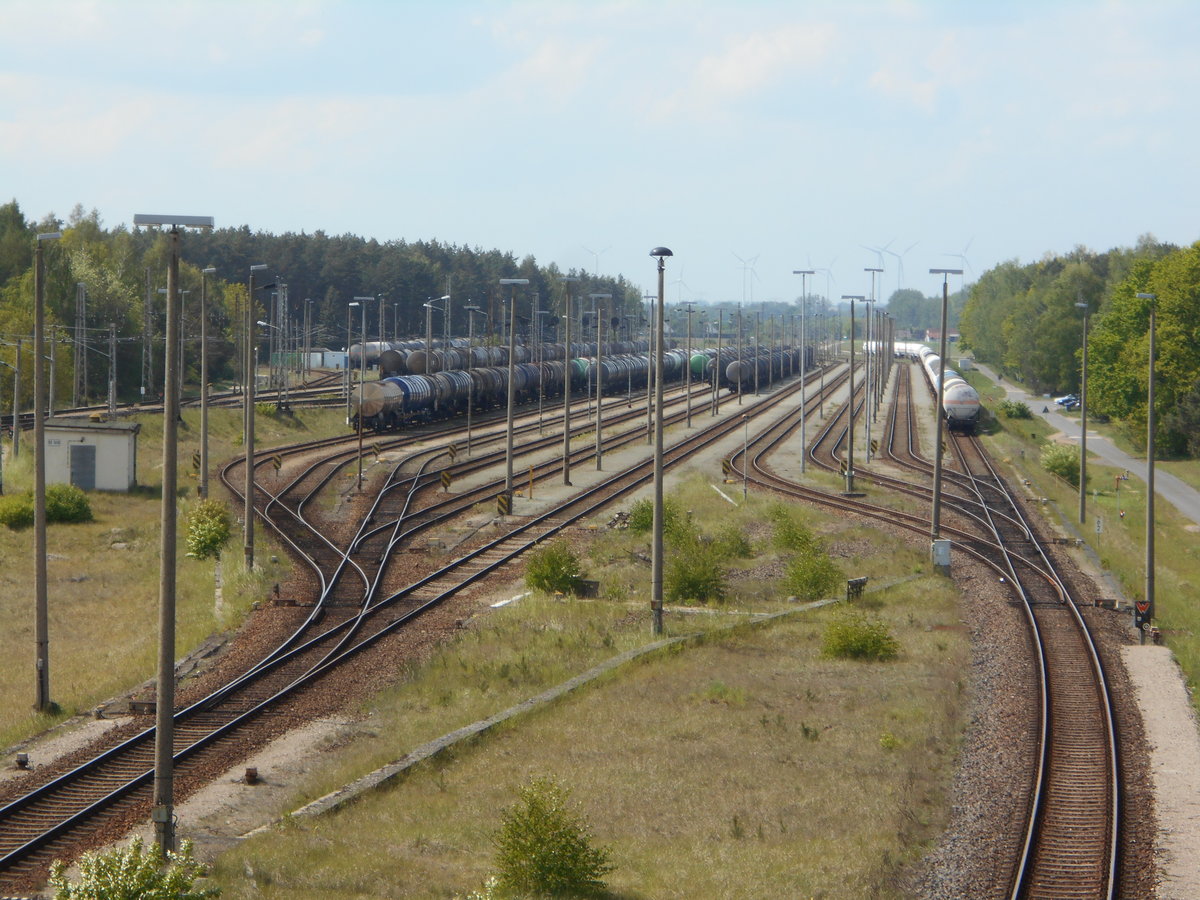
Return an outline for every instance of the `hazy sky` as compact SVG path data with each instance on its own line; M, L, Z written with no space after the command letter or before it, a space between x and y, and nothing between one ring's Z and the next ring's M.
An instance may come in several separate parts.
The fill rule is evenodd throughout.
M1005 259L1032 260L1082 244L1096 250L1133 244L1142 233L1185 245L1199 238L1200 2L1132 2L705 2L480 2L380 0L0 0L0 203L15 197L28 218L96 208L107 226L131 222L135 212L212 215L218 225L444 242L533 255L541 263L623 275L649 290L656 282L651 247L670 247L667 297L710 301L792 299L801 287L792 269L815 267L817 292L868 294L872 283L862 268L883 262L882 298L902 283L933 294L941 283L927 269L967 264L976 274Z

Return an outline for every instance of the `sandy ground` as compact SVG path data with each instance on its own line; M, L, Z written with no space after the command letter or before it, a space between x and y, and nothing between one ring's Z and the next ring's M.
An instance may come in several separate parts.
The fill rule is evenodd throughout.
M1143 717L1147 739L1151 746L1151 763L1157 815L1156 855L1161 877L1157 892L1158 900L1194 900L1200 896L1200 786L1200 733L1181 672L1169 648L1151 645L1126 647L1122 656L1132 680Z
M1168 647L1137 646L1126 648L1124 658L1136 688L1151 748L1158 822L1156 841L1161 877L1157 900L1192 900L1200 896L1200 754L1200 733L1181 674ZM208 861L252 832L274 822L291 810L300 778L321 765L324 755L371 726L369 721L328 717L298 729L234 768L176 808L180 837L194 840L199 857ZM79 718L18 749L26 750L34 763L69 751L114 722ZM518 496L513 506L518 514L529 515L568 492L576 491L600 478L592 461L572 468L573 487L562 486L560 477L536 486L534 500ZM741 486L722 484L719 459L742 444L740 429L706 459L694 461L712 472L713 487L723 491L732 504L740 501ZM635 447L605 456L605 473L615 473L646 452L647 445L639 441ZM510 587L497 589L496 601L510 599L522 590L516 581ZM248 766L258 769L258 784L247 785L243 777ZM709 411L694 409L694 425L708 424ZM721 414L723 418L749 411L734 405ZM147 842L153 838L152 827L141 831ZM815 417L810 417L810 436L815 433ZM668 473L668 483L681 473ZM745 408L754 401L747 396Z

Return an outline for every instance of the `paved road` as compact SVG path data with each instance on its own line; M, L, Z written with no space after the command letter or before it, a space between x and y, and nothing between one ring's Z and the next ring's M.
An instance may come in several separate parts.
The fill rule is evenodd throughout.
M1034 414L1039 416L1072 440L1080 441L1081 423L1079 419L1065 416L1052 400L1032 395L1023 389L1002 381L988 366L975 363L975 368L1005 389L1007 399L1026 403ZM1157 495L1171 504L1182 514L1200 525L1200 492L1170 473L1155 467L1155 487ZM1107 464L1128 470L1129 474L1146 482L1147 468L1144 460L1131 457L1119 449L1106 438L1089 429L1087 435L1087 449Z

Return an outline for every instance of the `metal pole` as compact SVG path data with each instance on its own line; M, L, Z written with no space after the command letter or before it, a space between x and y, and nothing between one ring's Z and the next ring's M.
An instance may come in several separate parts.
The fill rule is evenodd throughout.
M208 438L208 355L207 314L207 276L217 271L211 267L201 270L202 282L200 309L201 373L201 443L200 454L199 495L203 498L208 499L208 471L209 467Z
M19 407L21 372L22 339L18 338L16 344L16 367L14 375L13 418L12 447L12 458L16 459L19 455L19 441L20 437L19 416Z
M560 280L566 285L564 316L565 330L565 354L563 404L564 408L563 419L563 483L568 486L572 484L570 476L571 461L570 460L572 373L573 362L571 338L572 300L570 292L570 284L580 280L578 276L560 276Z
M716 353L714 360L711 411L712 416L717 416L719 411L719 385L721 374L721 361L723 318L723 309L718 309L718 327Z
M45 497L45 449L44 414L45 380L43 364L43 352L45 309L45 277L42 241L60 239L61 232L37 234L35 245L34 276L35 280L34 353L34 420L35 498L34 518L35 536L35 661L36 691L35 708L42 713L52 710L49 683L46 510Z
M864 302L865 298L861 295L843 295L841 299L850 301L850 343L849 378L849 416L847 465L845 479L846 493L852 493L854 488L854 406L855 387L854 378L854 348L855 326L854 301Z
M806 383L806 333L805 329L806 315L806 279L808 274L814 274L814 270L794 270L792 274L800 274L802 279L801 312L800 363L801 399L800 433L801 445L800 449L801 455L800 470L803 475L806 471Z
M597 348L595 385L596 401L595 459L595 466L597 471L601 471L603 466L602 419L603 355L602 349L604 309L597 300L596 309L596 325Z
M652 577L652 630L655 635L661 635L663 631L663 575L664 553L663 539L664 525L663 490L663 343L664 321L664 284L665 258L673 255L671 251L663 246L651 250L651 256L657 258L658 292L655 326L655 352L654 361L655 383L655 424L653 482L654 497L653 506Z
M256 336L255 329L256 317L254 309L255 271L267 269L266 263L250 266L246 310L246 351L245 370L247 374L244 398L245 418L244 553L246 572L251 572L254 567L254 496L255 492L254 447L256 372Z
M1149 325L1147 420L1147 471L1145 587L1145 599L1148 605L1145 621L1151 623L1156 613L1155 592L1155 480L1156 424L1155 401L1156 311L1157 295L1152 293L1138 293L1137 298L1150 300ZM1144 630L1140 635L1143 643L1145 639Z
M173 811L173 758L175 675L175 653L177 465L179 399L179 259L180 229L175 225L170 231L171 253L168 271L166 322L166 349L164 395L164 432L162 506L160 527L159 644L156 701L155 767L153 807L156 841L164 854L175 847L175 831Z
M936 423L935 442L935 460L931 523L931 539L936 542L940 537L940 516L943 452L945 359L946 345L946 328L948 304L948 274L961 274L961 270L931 269L931 274L943 274L943 293L941 309L941 320L939 366L939 373L935 414Z
M466 450L467 458L471 457L472 442L473 380L472 374L473 366L473 328L474 314L479 308L469 305L465 307L468 313L468 397L467 420Z
M506 441L506 462L505 493L509 511L511 514L514 491L513 486L513 457L514 445L513 440L515 393L515 365L514 361L516 321L515 292L517 285L529 285L529 279L515 278L511 279L500 279L500 285L510 285L509 336L507 388Z
M361 304L362 339L360 356L359 403L359 414L357 418L358 444L358 476L357 480L358 492L362 492L363 470L363 424L362 407L365 391L365 380L366 312L367 298L356 298Z
M1088 304L1083 302L1076 302L1075 306L1083 309L1082 362L1081 389L1080 394L1081 425L1080 438L1079 508L1078 512L1080 524L1084 524L1086 520L1086 488L1087 478L1086 474L1087 454L1086 435L1087 427L1087 354Z
M686 427L690 429L692 424L691 419L692 407L691 388L692 322L693 305L689 303L687 309L687 344L685 378L685 392L687 397L686 418Z

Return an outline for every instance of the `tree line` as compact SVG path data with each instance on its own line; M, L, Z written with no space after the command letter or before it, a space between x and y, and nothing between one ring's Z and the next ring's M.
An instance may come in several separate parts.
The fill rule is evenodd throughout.
M1144 235L1133 248L1117 248L1101 253L1078 247L1066 255L1048 255L1035 263L1006 262L984 273L970 290L960 323L963 345L1001 373L1039 393L1078 392L1081 386L1084 310L1088 315L1088 414L1109 418L1123 427L1136 444L1144 444L1147 420L1150 307L1156 312L1156 443L1164 455L1200 455L1200 242L1184 249ZM1136 297L1138 293L1158 295L1156 300Z
M577 311L592 292L612 295L604 302L615 316L635 317L642 308L641 292L627 280L539 265L531 255L518 259L513 253L427 241L380 241L349 235L253 232L246 226L187 233L182 241L181 284L185 341L185 385L199 384L198 315L203 268L217 270L206 282L210 382L235 379L251 265L266 264L256 283L287 288L289 329L301 330L307 311L313 330L313 345L340 349L358 341L364 323L356 310L347 335L348 303L356 296L372 296L365 321L368 340L425 336L427 302L450 294L448 328L438 303L434 333L468 334L468 304L479 308L474 327L478 336L499 331L510 289L499 284L500 278L529 278L529 286L518 289L518 315L526 331L534 294L552 325L563 310L565 287L559 277L569 274L581 279L570 286ZM38 222L27 221L15 199L0 208L0 362L0 407L11 404L16 342L23 344L20 406L28 410L32 396L33 246L36 233L62 231L62 240L46 242L46 336L57 351L55 389L60 406L73 390L78 297L86 295L86 395L94 401L107 397L110 339L115 334L118 401L136 401L144 387L149 395L161 394L166 275L170 250L167 236L155 230L103 227L99 213L76 207L65 221L52 215ZM255 318L274 321L269 292L255 291Z

